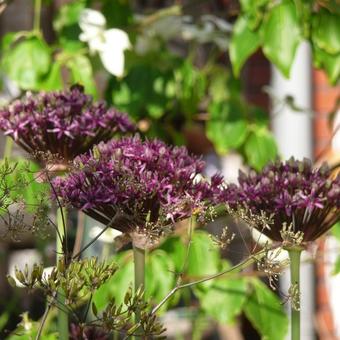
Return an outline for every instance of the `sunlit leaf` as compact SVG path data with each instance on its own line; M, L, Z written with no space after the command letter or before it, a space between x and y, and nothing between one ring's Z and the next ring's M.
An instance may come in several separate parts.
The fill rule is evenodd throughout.
M74 54L67 60L66 66L70 69L71 73L72 81L74 83L79 83L84 86L87 93L92 94L96 99L97 95L97 92L94 80L93 69L92 71L92 66L89 59L85 56L80 54Z
M256 51L260 45L260 39L258 31L252 31L249 27L245 16L240 16L234 25L232 37L229 51L234 73L238 77L244 64L248 57Z
M288 79L290 72L297 48L301 40L301 36L300 29L296 12L296 8L294 2L288 0L284 0L273 8L267 15L262 24L261 29L263 52L278 68Z
M266 5L267 5L269 1L267 0L259 0L255 1L251 0L241 0L242 16L246 17L249 24L249 28L253 30L257 29L263 18L264 13L265 13L264 9Z
M336 275L340 273L340 256L338 256L335 262L334 267L332 273L334 275Z
M319 49L318 47L314 46L314 63L315 63L317 67L325 69L326 72L330 82L335 85L339 79L340 75L340 53L333 55L328 53L323 50Z
M315 45L319 48L330 54L340 54L340 32L339 15L333 14L326 10L321 10L313 16L312 21L312 39Z
M169 237L161 244L160 249L164 250L167 254L172 260L174 262L176 271L179 272L183 270L184 263L186 254L186 248L184 243L179 236L172 236L174 237Z
M247 282L243 279L226 278L217 279L208 289L196 289L195 292L199 299L202 308L206 314L212 317L217 321L223 324L229 324L235 321L235 317L240 314L244 303L246 300Z
M187 275L194 277L201 277L218 272L219 266L219 251L216 246L211 239L208 233L201 231L195 231L193 234L189 251L187 266ZM211 281L207 284L211 285Z
M270 161L275 160L277 153L277 148L275 140L271 133L264 127L261 127L251 132L245 143L245 152L249 164L256 169L259 170Z
M247 124L246 120L242 116L242 109L236 102L228 101L218 103L213 103L209 108L210 117L206 129L207 136L214 144L217 151L222 154L227 152L231 149L235 149L242 145L245 140L248 133Z
M16 43L12 48L8 49L8 52L3 57L4 66L9 77L21 88L27 90L32 90L37 89L40 79L46 75L49 70L51 63L51 58L50 49L44 41L36 36L31 37Z
M150 253L147 258L146 269L146 298L150 299L156 303L159 303L171 290L175 285L175 267L173 262L166 252L161 250L157 250ZM166 305L162 308L166 307Z
M102 310L107 304L111 298L114 298L118 305L124 302L124 298L129 286L133 285L133 277L134 271L132 257L132 252L124 252L113 258L115 259L112 260L116 261L119 267L118 271L104 284L96 291L93 297L93 301L96 306L98 311Z
M39 82L38 86L40 90L47 91L52 91L59 90L63 89L63 84L62 73L61 64L58 62L54 62L46 78Z
M253 279L250 281L251 285L251 292L244 306L244 310L247 317L258 331L261 335L263 340L270 340L274 339L278 340L282 340L286 338L288 327L288 319L280 300L264 283L257 279Z

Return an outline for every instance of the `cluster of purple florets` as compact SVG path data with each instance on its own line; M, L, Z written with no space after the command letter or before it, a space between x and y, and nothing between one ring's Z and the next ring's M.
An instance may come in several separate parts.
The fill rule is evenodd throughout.
M206 206L204 202L212 204L220 193L221 177L216 175L209 182L200 177L204 167L204 162L197 158L189 155L187 149L183 147L171 147L158 140L142 141L139 137L135 136L110 141L106 143L101 143L91 152L77 157L74 162L76 169L70 173L67 178L56 178L53 183L57 193L66 202L71 204L104 223L108 224L117 211L122 211L133 219L135 225L117 225L116 228L123 231L127 228L142 227L148 222L162 225L190 217L194 213L202 214Z
M124 232L129 232L136 227L144 228L148 223L155 225L162 226L187 218L194 214L202 216L207 212L209 206L226 203L233 208L244 205L254 214L264 213L269 216L273 216L273 225L261 231L275 241L282 241L281 233L284 223L292 225L294 232L303 231L304 241L313 241L325 232L340 219L340 175L332 180L329 169L325 166L315 170L309 160L299 161L292 159L286 162L277 162L269 165L259 173L240 174L238 185L223 186L223 178L217 174L208 181L202 175L205 163L200 159L189 155L185 147L171 147L158 140L142 141L139 136L111 140L114 135L135 131L135 127L126 115L108 107L103 103L94 103L91 97L85 94L81 86L75 85L68 91L53 92L34 95L27 95L25 99L15 102L7 108L0 110L0 128L27 151L35 155L37 152L55 154L67 161L73 161L73 169L66 178L54 178L53 184L57 194L64 202L82 210L106 225L119 213L130 217L125 222L121 219L114 227Z
M304 241L313 241L324 233L340 219L340 175L331 180L331 173L326 164L319 168L313 168L310 160L299 161L292 159L285 162L278 162L267 165L261 173L252 172L248 174L240 173L238 186L232 185L225 189L222 197L231 207L235 207L239 204L244 204L254 213L264 212L273 216L273 224L270 229L260 230L274 241L281 241L281 231L284 223L291 224L295 232L299 231L303 232Z
M39 152L47 152L58 155L66 160L71 160L76 156L87 151L94 145L100 142L109 140L116 134L134 131L135 127L126 114L121 113L112 108L107 108L104 102L94 103L91 96L84 94L83 87L76 85L67 91L43 93L35 95L29 94L22 100L17 100L6 108L0 109L0 128L28 152L32 154Z

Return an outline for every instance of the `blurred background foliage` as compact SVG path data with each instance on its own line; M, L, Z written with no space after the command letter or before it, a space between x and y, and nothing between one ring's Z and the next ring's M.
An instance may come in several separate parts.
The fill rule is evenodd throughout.
M228 10L222 11L218 1L212 1L207 13L205 6L209 1L191 1L143 2L123 0L86 0L68 1L34 0L32 30L6 33L1 40L1 88L10 98L19 97L26 91L44 91L59 90L78 82L96 99L105 99L109 104L129 113L138 124L141 133L149 137L158 137L170 143L195 145L191 151L202 154L214 149L220 156L235 151L242 155L246 164L258 170L268 162L279 156L275 140L269 128L269 113L262 108L251 104L245 99L241 75L243 66L249 57L259 49L288 78L298 45L305 39L311 44L314 65L325 70L331 83L337 83L340 75L340 10L336 0L229 1ZM186 306L188 301L198 301L201 307L194 318L205 315L222 324L232 324L243 313L264 339L284 339L288 322L279 298L259 278L252 276L246 277L236 276L221 278L178 293L163 307L164 311L179 304ZM186 278L195 278L215 273L232 265L223 258L208 233L200 231L193 234L186 268L182 268L186 252L187 236L175 236L168 239L157 249L149 253L147 277L148 295L156 304L175 286L178 272ZM127 249L112 258L121 265L121 270L95 294L94 301L100 311L111 297L120 303L132 278L132 253ZM31 181L33 186L21 193L27 202L35 205L38 199L36 192L41 190L40 185ZM37 325L25 315L19 328L28 339L36 330ZM48 23L51 34L42 29L41 23L45 8L53 9L53 19ZM5 328L10 312L5 312L0 318L0 328ZM21 162L9 181L19 181ZM45 339L54 339L53 324L45 334ZM12 1L2 1L0 11L6 16L6 7ZM124 65L122 69L112 67L113 62ZM84 9L95 9L86 18ZM198 340L204 330L197 330ZM334 271L340 272L340 261ZM333 233L339 238L338 227Z
M340 44L339 7L335 1L272 1L268 0L231 2L230 10L224 13L217 9L205 14L198 1L170 4L157 10L152 6L148 7L127 0L69 1L58 7L52 21L54 36L48 44L40 28L41 6L57 6L51 1L39 1L35 2L33 26L31 31L10 32L2 38L1 51L3 76L7 77L22 90L57 90L76 82L82 83L95 98L104 98L111 104L133 116L143 132L150 136L157 136L175 144L183 144L188 131L198 125L205 129L206 136L220 155L235 149L244 156L247 164L258 169L278 155L275 141L268 128L268 114L261 108L248 104L242 93L242 83L239 78L242 67L247 59L258 49L288 77L298 45L304 38L309 41L313 50L314 65L325 69L332 84L338 80L340 72ZM109 65L115 62L121 53L125 53L124 73L114 75ZM124 48L122 40L111 34L114 29L120 29L128 34L129 44ZM98 14L86 19L80 18L85 8L96 8ZM98 40L102 40L101 49L95 46ZM82 41L78 38L82 34L86 36Z

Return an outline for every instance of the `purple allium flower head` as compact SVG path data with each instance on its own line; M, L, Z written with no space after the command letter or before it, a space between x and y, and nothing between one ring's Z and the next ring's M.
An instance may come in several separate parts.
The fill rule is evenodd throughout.
M201 213L205 212L209 204L214 203L220 192L219 187L223 179L217 174L209 181L202 178L198 179L201 175L205 163L199 159L189 155L186 147L171 147L158 140L150 140L142 141L138 135L134 137L126 137L119 140L112 140L107 143L101 143L90 152L76 158L74 162L76 168L65 178L56 178L53 183L57 193L63 200L103 223L108 224L118 210L131 218L126 224L122 222L114 227L123 232L131 233L138 228L144 229L149 224L161 227L189 217L194 213Z
M292 232L303 232L303 242L313 241L329 230L340 218L340 175L332 179L330 169L325 164L319 168L313 168L310 160L299 161L292 158L285 162L278 162L267 165L259 174L253 171L247 175L241 172L239 176L239 185L229 185L223 193L224 199L232 208L241 203L248 207L252 213L258 214L262 211L273 218L273 224L267 229L259 230L274 241L282 241L281 232L284 224L292 226Z
M57 155L67 161L72 159L76 156L87 151L94 145L100 142L109 140L116 134L134 131L135 127L126 115L106 106L104 102L93 103L91 96L84 94L82 85L74 85L67 91L43 93L35 95L29 94L22 100L17 100L7 107L0 109L0 128L29 153L34 154L41 152Z

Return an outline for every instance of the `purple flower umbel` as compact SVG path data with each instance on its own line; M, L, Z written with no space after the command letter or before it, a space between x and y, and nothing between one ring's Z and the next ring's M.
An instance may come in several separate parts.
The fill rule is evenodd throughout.
M204 167L204 162L189 155L187 149L183 147L171 147L158 140L142 141L139 137L135 136L98 144L91 152L77 157L74 162L76 168L65 178L56 178L53 183L57 193L63 200L103 223L108 224L117 212L122 212L130 218L117 224L113 227L130 234L138 228L142 230L151 225L161 228L176 221L190 217L194 213L203 213L218 195L222 178L216 174L209 182L203 179L198 180Z
M303 242L313 241L329 230L340 218L340 175L331 180L330 171L326 165L319 168L313 168L310 160L298 161L292 158L288 161L271 164L266 167L259 173L252 172L248 175L240 173L238 186L230 185L224 192L225 201L232 207L236 207L238 203L243 203L253 213L258 214L262 211L267 215L273 217L273 223L269 229L265 228L260 231L273 240L282 242L281 232L284 224L291 225L294 233L303 232Z
M72 160L76 156L87 151L94 145L100 142L110 140L116 133L127 133L135 130L135 126L131 122L126 115L106 106L104 102L93 103L91 96L84 94L83 89L80 85L73 85L69 91L42 93L35 95L29 94L22 100L17 100L7 107L0 109L0 129L10 136L24 149L31 154L48 152L61 157L66 161Z

